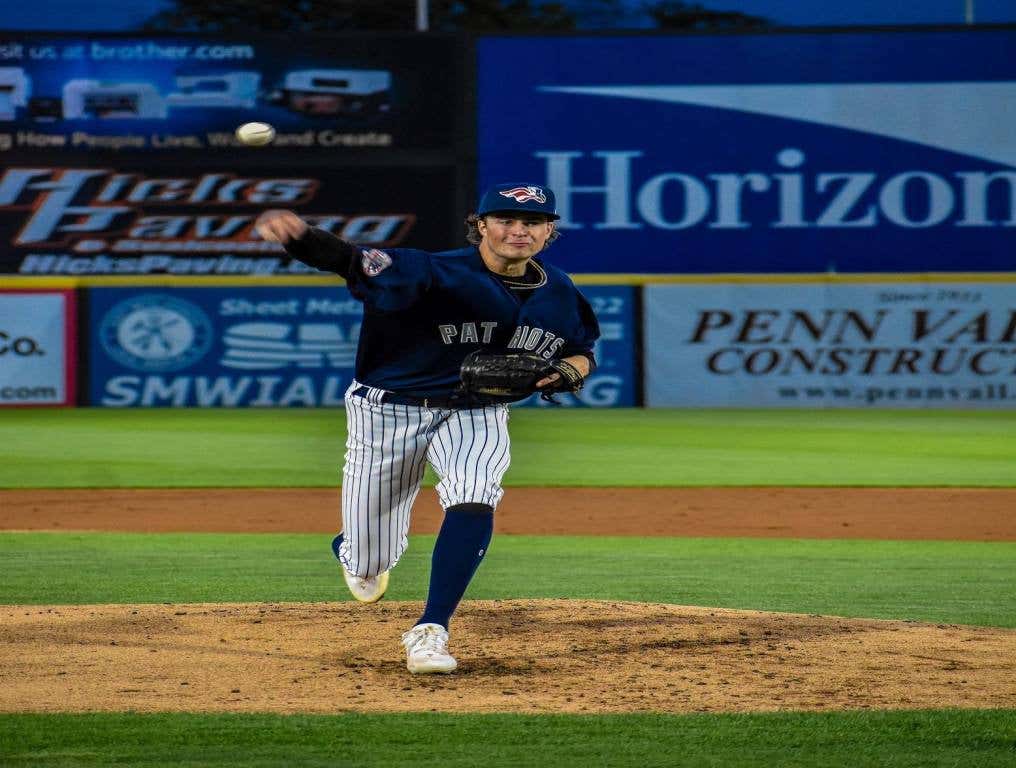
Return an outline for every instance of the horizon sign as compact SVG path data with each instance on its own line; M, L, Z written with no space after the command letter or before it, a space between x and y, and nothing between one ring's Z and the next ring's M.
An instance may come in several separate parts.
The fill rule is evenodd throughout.
M556 192L563 241L551 257L571 272L682 273L1005 271L1016 269L1016 110L1015 30L968 31L567 38L483 38L479 48L480 185L514 180L545 184ZM516 100L509 120L497 84L511 81Z

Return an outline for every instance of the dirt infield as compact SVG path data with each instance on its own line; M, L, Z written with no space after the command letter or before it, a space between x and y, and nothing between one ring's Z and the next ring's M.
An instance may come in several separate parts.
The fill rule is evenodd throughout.
M1016 541L1016 489L929 488L509 488L495 518L497 533L542 535L552 534L811 538L916 539ZM337 489L123 489L115 490L60 490L0 491L0 530L111 530L153 532L335 532L338 528L340 495ZM433 488L423 489L413 511L413 533L435 533L440 526L441 511Z
M455 620L454 648L461 666L454 675L413 677L405 671L397 636L420 615L421 603L235 605L0 607L0 711L232 711L311 712L371 711L520 712L756 711L1016 706L1016 631L620 602L511 600L465 602Z
M466 601L455 616L452 648L461 663L455 675L412 677L405 670L398 636L420 615L420 603L208 605L0 606L0 711L234 711L313 712L372 711L522 712L749 711L974 707L1016 707L1016 631L1011 630L603 601ZM1016 541L1016 489L819 489L797 488L685 489L512 489L499 509L496 524L499 533L670 536L719 536ZM51 530L332 532L337 528L339 493L333 489L194 490L0 491L0 530ZM432 488L424 490L414 512L413 532L433 533L441 515Z

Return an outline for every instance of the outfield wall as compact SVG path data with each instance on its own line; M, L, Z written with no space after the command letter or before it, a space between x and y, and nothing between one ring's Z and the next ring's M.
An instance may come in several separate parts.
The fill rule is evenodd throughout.
M580 393L558 398L564 407L978 408L1016 408L1016 275L969 275L965 278L892 280L890 276L795 282L784 277L615 285L577 279L600 320L602 336L595 349L599 366ZM319 280L309 285L250 284L233 280L219 285L102 285L11 291L0 288L0 405L81 405L105 407L338 407L353 376L361 307L338 280ZM534 395L520 406L553 407Z
M259 240L252 223L265 208L291 207L313 223L371 247L440 249L462 241L461 215L472 208L478 187L508 178L545 184L557 192L562 240L545 254L586 289L601 321L600 366L579 396L560 398L568 406L1003 408L1016 403L1016 140L1011 107L1016 97L1016 27L765 32L730 35L635 34L453 37L440 35L310 36L302 44L298 67L284 37L232 38L191 35L61 35L22 33L5 38L0 73L0 290L36 290L30 299L0 296L0 405L78 404L111 407L336 407L351 376L359 319L341 283L290 259L278 245ZM255 117L277 126L277 140L265 148L239 147L231 128ZM511 83L511 119L505 119L505 83Z
M168 284L164 278L144 286L116 280L119 285L94 284L84 281L36 281L31 291L23 279L19 291L0 286L0 406L41 405L74 405L106 407L340 407L353 375L363 307L337 279L303 279L300 284L279 285L274 279L259 285L233 279L216 285ZM594 349L599 365L579 394L558 396L561 407L629 407L642 404L638 353L641 336L637 285L590 285L583 288L601 324L601 337ZM542 406L548 404L534 396L519 406Z

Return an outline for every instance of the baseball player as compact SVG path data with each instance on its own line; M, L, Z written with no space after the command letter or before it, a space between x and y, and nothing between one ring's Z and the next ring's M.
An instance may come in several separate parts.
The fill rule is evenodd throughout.
M475 351L526 352L569 365L580 381L596 367L592 349L600 331L591 307L564 272L543 261L539 255L558 235L553 191L537 184L497 184L482 194L477 211L466 218L468 248L435 253L412 249L366 250L309 225L291 211L266 211L256 222L257 231L266 240L282 243L290 255L311 267L340 274L364 308L354 378L345 395L348 430L342 486L342 529L331 546L354 598L367 604L381 599L388 585L390 571L407 547L411 511L428 461L440 477L436 488L445 516L433 550L428 598L421 618L402 638L410 673L449 673L458 665L448 649L449 621L488 548L492 536L494 511L503 495L501 481L510 464L507 398L462 392L459 373L465 357ZM535 383L536 388L553 389L560 376L553 372Z

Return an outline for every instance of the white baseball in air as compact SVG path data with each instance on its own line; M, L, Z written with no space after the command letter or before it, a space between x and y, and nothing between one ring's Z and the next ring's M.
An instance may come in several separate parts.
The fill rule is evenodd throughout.
M275 136L275 130L271 125L261 122L248 122L238 127L235 132L236 136L244 145L251 146L262 146L271 142Z

